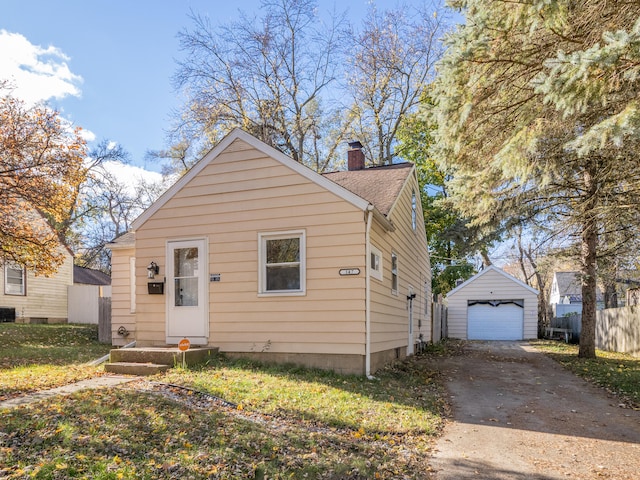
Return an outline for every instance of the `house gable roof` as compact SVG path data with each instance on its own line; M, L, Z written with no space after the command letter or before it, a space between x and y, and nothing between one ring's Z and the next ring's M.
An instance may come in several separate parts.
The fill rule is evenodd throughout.
M323 174L323 176L338 184L374 205L383 215L388 216L408 179L413 171L413 163L400 163L386 166L372 167L361 170L332 172Z
M352 191L344 185L326 175L321 175L247 133L237 128L231 132L199 161L183 176L159 197L152 205L133 221L131 226L134 231L138 229L179 191L234 142L238 140L242 141L318 185L333 193L363 211L372 210L376 218L389 230L393 230L393 225L379 208L390 211L405 182L409 172L413 172L413 164L399 164L399 166L381 167L380 171L374 174L368 182L364 180L368 176L360 175L353 176L363 180L346 180L348 176L344 176L345 180L356 191ZM377 190L388 188L387 174L394 179L391 193L385 195L378 193L367 195L369 198L363 196L367 185L371 188L375 185ZM110 246L117 246L125 243L116 240ZM401 177L403 179L402 186L395 188ZM352 174L357 172L335 172ZM381 208L377 205L374 201L380 202ZM390 202L391 194L395 195ZM372 181L375 176L376 181ZM391 172L386 174L382 172Z
M236 128L225 137L183 176L165 192L146 210L132 223L132 229L136 230L141 226L155 213L163 206L180 190L235 141L241 140L275 160L306 178L330 191L363 211L368 208L369 202L292 159L281 152L243 131Z
M579 272L571 271L565 272L555 272L554 276L558 287L558 291L560 296L572 295L581 295L582 292L581 287Z
M539 291L531 287L523 282L512 276L508 274L501 269L493 265L492 265L485 268L455 288L450 291L446 296L449 297L457 293L463 289L468 285L473 282L477 280L489 272L493 271L498 273L510 281L517 284L522 287L537 295L539 294Z
M554 272L554 281L558 288L558 293L559 297L568 297L572 303L582 303L582 292L581 273L576 271L566 271L562 272ZM604 295L601 288L597 285L596 292L596 301L600 302L604 300Z
M135 246L135 233L130 231L123 234L117 237L111 242L106 244L106 247L112 250L115 249L130 248Z

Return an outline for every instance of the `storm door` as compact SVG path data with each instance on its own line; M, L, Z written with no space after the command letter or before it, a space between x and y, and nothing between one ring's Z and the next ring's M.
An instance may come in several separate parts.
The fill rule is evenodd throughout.
M206 345L208 340L208 300L206 279L208 268L208 255L204 238L196 240L172 241L167 243L167 323L166 340L168 344L176 344L183 338L188 338L192 344L201 345Z

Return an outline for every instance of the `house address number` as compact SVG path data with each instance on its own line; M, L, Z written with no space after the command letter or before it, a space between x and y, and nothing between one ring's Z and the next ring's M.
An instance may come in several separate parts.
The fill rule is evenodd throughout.
M360 273L360 269L358 268L347 268L343 269L339 269L339 274L342 276L359 275Z

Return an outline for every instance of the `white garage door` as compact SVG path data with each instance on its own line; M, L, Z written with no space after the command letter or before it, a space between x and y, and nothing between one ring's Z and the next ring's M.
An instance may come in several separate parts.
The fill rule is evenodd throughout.
M490 301L469 301L467 310L468 326L468 339L473 340L523 340L524 300L492 300Z

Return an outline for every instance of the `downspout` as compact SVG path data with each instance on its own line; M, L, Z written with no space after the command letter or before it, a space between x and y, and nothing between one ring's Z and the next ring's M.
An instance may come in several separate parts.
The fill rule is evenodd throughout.
M370 295L371 291L370 258L371 254L370 233L373 215L373 205L369 204L367 208L366 233L365 242L366 242L365 275L365 373L368 379L372 379L371 372L371 302Z

